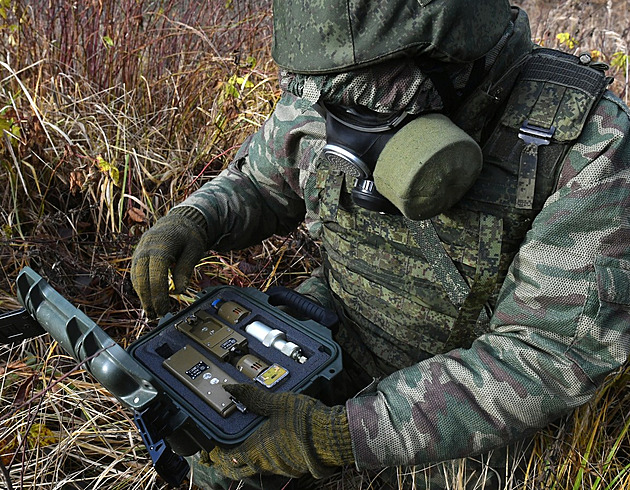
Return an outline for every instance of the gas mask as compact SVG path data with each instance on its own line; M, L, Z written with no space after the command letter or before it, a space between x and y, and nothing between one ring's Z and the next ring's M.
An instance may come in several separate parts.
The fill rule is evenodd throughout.
M318 101L315 108L326 118L326 143L323 152L330 164L353 180L352 199L356 205L377 212L402 215L411 220L427 219L447 210L460 199L476 180L482 168L482 151L473 139L444 115L435 113L418 115L410 115L404 112L385 115L360 107L331 106Z

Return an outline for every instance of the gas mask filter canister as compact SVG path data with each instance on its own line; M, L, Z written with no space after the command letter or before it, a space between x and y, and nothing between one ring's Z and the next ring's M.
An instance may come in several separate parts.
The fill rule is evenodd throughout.
M446 116L436 113L412 116L405 113L383 115L364 109L330 107L319 104L318 108L326 118L327 143L323 151L330 163L355 181L352 196L354 202L359 206L375 211L394 214L402 213L406 218L413 220L427 219L443 212L459 201L476 180L482 168L482 152L477 143Z

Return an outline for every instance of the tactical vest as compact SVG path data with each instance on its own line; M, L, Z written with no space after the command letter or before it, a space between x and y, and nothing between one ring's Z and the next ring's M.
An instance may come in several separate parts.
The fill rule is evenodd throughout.
M327 279L337 301L338 311L345 319L337 337L345 350L373 376L381 376L456 347L466 346L487 330L497 297L510 265L534 219L549 196L554 192L565 155L580 134L591 110L601 97L610 81L601 70L580 63L577 57L545 49L537 49L524 64L504 108L481 143L484 156L484 165L481 175L463 199L448 211L422 223L409 223L401 216L381 215L358 207L351 202L349 184L341 173L331 170L319 172L317 182L321 198L322 241Z

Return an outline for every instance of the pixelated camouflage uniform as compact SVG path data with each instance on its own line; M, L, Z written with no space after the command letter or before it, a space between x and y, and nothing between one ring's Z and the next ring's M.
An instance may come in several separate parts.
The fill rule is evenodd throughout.
M324 119L311 107L314 98L360 98L363 104L376 110L389 99L390 81L368 93L360 90L344 90L331 77L286 75L283 81L286 90L267 123L243 145L232 166L181 204L201 210L217 240L208 247L219 252L247 247L273 234L286 234L304 220L311 234L322 242L325 284L343 321L336 338L346 353L374 377L382 378L375 390L347 400L346 404L357 468L379 468L396 465L418 465L479 454L505 446L589 400L606 376L624 364L630 351L630 142L630 114L625 104L606 91L558 165L540 169L531 209L517 209L514 205L518 185L512 168L502 166L519 139L503 144L493 140L493 126L500 109L529 106L527 83L521 84L521 91L510 98L510 70L530 48L526 14L515 9L509 37L487 76L453 120L482 144L485 164L481 177L461 202L430 221L442 245L469 284L480 283L485 302L479 315L467 316L464 330L453 331L462 323L461 312L435 274L427 252L402 217L369 212L352 204L344 176L330 167L320 153L325 143ZM425 99L398 99L397 104L433 104L429 81L403 75L395 81L414 85ZM571 133L571 127L562 128L567 114L552 114L559 129L557 137ZM569 90L564 109L580 105L579 93Z

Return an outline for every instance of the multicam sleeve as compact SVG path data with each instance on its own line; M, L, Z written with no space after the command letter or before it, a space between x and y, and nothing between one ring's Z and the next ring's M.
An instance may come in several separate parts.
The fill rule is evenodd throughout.
M512 264L491 321L491 332L476 340L470 349L458 349L396 372L380 382L377 391L346 402L357 465L362 468L434 462L479 454L506 445L589 400L607 375L619 368L628 358L630 351L630 127L628 109L609 94L591 117L580 139L571 150L564 165L557 191L548 199Z
M278 102L275 110L259 131L246 140L230 167L207 183L179 205L193 207L202 212L206 218L211 235L217 240L208 247L220 251L241 249L256 243L274 234L286 234L310 216L317 216L316 202L304 202L304 187L313 185L317 158L325 142L325 130L323 118L308 103L289 94L284 94Z

